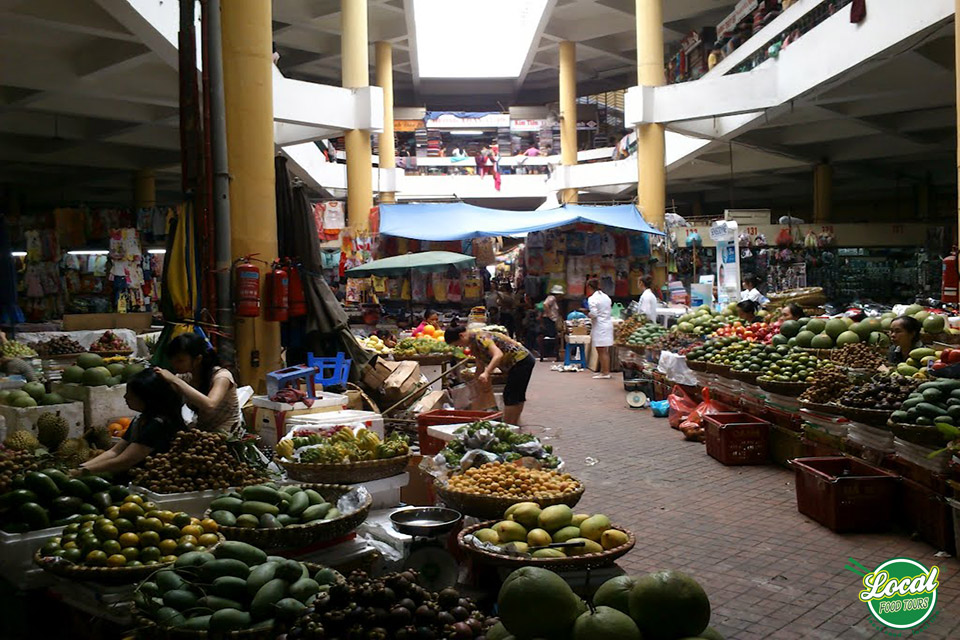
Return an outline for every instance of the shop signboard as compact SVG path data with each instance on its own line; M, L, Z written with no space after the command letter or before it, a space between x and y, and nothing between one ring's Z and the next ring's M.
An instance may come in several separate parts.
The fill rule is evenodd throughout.
M425 120L426 128L442 128L446 129L461 128L510 128L510 117L508 113L485 112L429 112Z
M547 121L544 119L514 119L510 121L510 129L514 132L538 132L547 127Z
M680 43L680 48L684 53L689 53L701 43L700 33L695 30L689 33Z
M717 287L718 309L722 309L732 302L738 302L741 288L740 283L740 254L738 246L738 224L734 221L718 221L713 223L710 229L710 238L716 243L717 257L718 282Z
M394 128L395 132L413 132L425 126L423 120L395 119L394 122Z
M722 37L730 32L732 32L739 23L750 15L759 5L759 0L740 0L737 4L734 9L722 22L718 24L716 29L718 37Z
M590 120L586 121L577 121L577 130L591 130L589 131L597 130L599 124L594 120Z

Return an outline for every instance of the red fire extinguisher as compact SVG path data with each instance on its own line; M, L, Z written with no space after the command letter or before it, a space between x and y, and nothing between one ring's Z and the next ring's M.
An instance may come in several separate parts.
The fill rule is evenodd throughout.
M289 276L289 318L300 317L307 315L307 308L302 280L300 272L300 268L288 259L286 266Z
M239 317L258 317L260 313L260 273L259 268L250 262L250 257L246 256L235 268L235 315Z
M289 279L287 271L280 266L279 262L274 262L271 271L265 275L265 290L266 300L264 317L266 321L283 322L288 321L289 313Z
M960 271L958 271L958 263L957 248L955 245L948 256L943 259L942 264L942 283L941 300L943 303L956 304L960 301Z

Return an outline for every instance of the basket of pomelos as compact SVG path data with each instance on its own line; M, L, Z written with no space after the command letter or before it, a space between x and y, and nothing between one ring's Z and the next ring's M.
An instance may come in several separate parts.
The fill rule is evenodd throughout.
M65 578L112 583L132 583L143 579L162 566L171 565L179 558L191 552L213 550L223 539L216 522L210 519L198 519L186 513L164 510L139 495L128 495L122 503L108 506L101 515L80 515L75 522L67 524L60 535L50 538L35 552L34 562L44 569Z
M558 504L565 504L571 507L575 506L585 492L581 482L570 475L553 470L530 468L520 464L491 462L445 479L437 479L435 489L438 496L446 505L466 515L487 519L496 519L512 505L519 502L533 502L543 507Z

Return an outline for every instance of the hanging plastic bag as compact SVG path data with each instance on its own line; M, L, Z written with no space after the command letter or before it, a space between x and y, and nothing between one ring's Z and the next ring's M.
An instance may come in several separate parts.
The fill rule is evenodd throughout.
M669 381L685 385L696 385L698 381L694 373L687 365L686 358L673 352L665 350L661 352L657 368L658 371L664 374Z
M696 402L679 386L675 386L668 397L669 409L668 418L669 424L673 429L678 429L680 424L685 421L688 417L697 407Z
M686 421L691 422L697 425L701 423L703 416L712 414L728 412L732 410L730 407L711 399L709 389L704 388L702 393L703 395L703 400L688 416Z
M793 238L789 227L782 227L776 238L776 244L781 247L790 247L793 243Z

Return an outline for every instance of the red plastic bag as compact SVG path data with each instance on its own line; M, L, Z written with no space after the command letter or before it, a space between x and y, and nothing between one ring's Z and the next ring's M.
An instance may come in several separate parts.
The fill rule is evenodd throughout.
M694 409L689 415L686 420L698 425L701 423L703 416L717 413L728 412L732 409L710 398L709 389L704 388L702 392L703 398L703 402Z
M679 429L680 424L685 421L690 414L697 409L697 403L679 386L675 386L671 392L667 399L669 404L668 421L670 426L675 429Z

